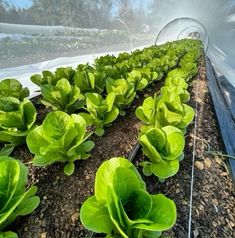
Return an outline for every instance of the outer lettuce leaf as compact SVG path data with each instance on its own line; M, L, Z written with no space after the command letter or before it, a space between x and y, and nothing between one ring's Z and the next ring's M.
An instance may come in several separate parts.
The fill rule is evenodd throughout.
M163 231L169 229L176 221L176 207L173 201L170 199L161 194L157 194L159 195L151 195L152 200L153 204L152 207L153 207L148 217L152 222L152 224L139 224L133 226L136 228L138 228L151 231Z
M9 231L5 232L0 232L0 238L18 238L18 235L16 233Z

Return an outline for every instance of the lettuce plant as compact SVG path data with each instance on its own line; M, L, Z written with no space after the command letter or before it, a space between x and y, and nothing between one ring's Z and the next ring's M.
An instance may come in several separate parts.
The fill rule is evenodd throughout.
M71 67L60 67L58 68L57 68L55 72L55 76L58 80L64 78L68 80L72 85L74 80L75 70Z
M185 73L186 77L186 81L188 81L193 77L197 75L198 71L197 64L195 63L193 63L189 61L190 62L188 62L181 66L181 68Z
M190 124L194 117L194 109L189 106L181 102L181 99L179 93L181 92L176 89L173 93L169 94L165 87L162 91L162 95L157 96L157 94L154 95L154 97L149 97L144 100L143 105L137 108L135 113L138 118L144 122L147 127L142 127L142 131L146 130L146 128L151 127L155 127L160 128L164 126L171 125L176 126L184 131L186 127Z
M110 77L111 78L116 79L120 78L120 73L117 68L117 67L112 66L108 65L101 68L97 69L98 74L103 78L103 80L99 80L103 83L102 85L103 89L104 87L105 89L106 79Z
M15 79L5 79L0 82L0 97L12 97L16 98L21 101L25 98L29 96L29 91L27 87L23 88L22 84L17 80Z
M163 180L174 175L178 172L179 166L179 162L183 157L183 152L185 144L185 141L183 133L175 127L171 126L167 126L160 129L158 128L151 128L144 133L140 135L139 141L143 149L145 156L151 161L147 161L140 163L143 167L143 171L146 176L153 174L161 180Z
M164 74L161 70L161 69L156 67L156 64L153 70L151 67L151 64L149 64L141 68L141 70L142 76L148 80L148 84L152 83L152 82L161 80L164 75Z
M82 93L90 92L101 93L103 92L105 85L105 74L103 74L101 70L101 72L95 72L95 71L90 69L88 70L81 70L81 65L80 67L76 72L74 78L75 85L80 89Z
M12 153L14 149L14 145L10 144L5 144L2 148L1 146L0 152L0 156L8 156Z
M170 86L165 86L161 87L161 94L168 94L173 95L171 94L178 95L179 95L180 99L182 103L186 103L190 100L190 96L189 92L185 89L179 86L173 85L168 85Z
M27 99L25 99L21 102L17 99L13 97L0 97L0 142L6 143L10 143L14 145L20 145L24 143L27 135L34 127L35 122L36 118L36 110L33 104Z
M88 229L98 233L104 233L108 235L105 237L145 238L160 237L162 232L172 227L176 220L176 207L173 201L161 194L152 195L147 192L145 184L134 165L125 158L117 157L104 162L98 169L95 180L95 194L86 200L81 207L80 216L82 224Z
M30 79L32 82L40 87L43 85L49 84L50 85L56 85L56 84L58 80L58 78L56 78L55 74L47 70L42 72L42 75L38 74L35 74L30 77Z
M198 71L197 69L197 65L194 63L188 62L188 63L181 67L182 68L177 68L168 72L166 82L167 85L172 84L177 85L175 86L180 86L185 89L187 89L188 85L187 83L192 77L196 75Z
M170 94L167 92L163 93L160 97L159 95L159 100L157 104L157 110L156 117L158 126L156 127L160 127L168 125L172 125L184 131L187 126L191 123L194 117L194 109L186 104L182 103L181 100L180 96L177 94L178 92Z
M108 95L104 100L103 98L100 94L94 93L87 93L85 94L86 98L86 105L85 110L89 113L82 113L78 114L81 115L86 121L88 126L89 125L94 125L95 127L95 134L101 137L104 133L104 128L103 130L104 125L108 125L112 122L117 118L119 114L119 110L118 109L114 104L115 98L115 94L113 93L108 94Z
M114 104L117 106L120 111L120 115L125 115L125 111L123 109L130 105L134 99L136 95L136 93L135 88L133 83L129 82L125 79L124 78L115 80L110 78L108 78L106 82L106 90L108 94L113 93L116 95Z
M104 55L106 56L102 56L96 59L95 60L95 64L96 68L101 68L105 66L111 65L111 66L116 64L118 62L118 58L113 55Z
M134 84L135 90L137 91L141 91L145 89L149 83L148 79L147 77L143 77L145 76L141 71L137 70L133 70L128 74L127 81L128 82Z
M130 63L131 59L128 60L125 60L116 64L115 65L115 66L118 70L120 74L121 75L119 76L124 75L128 73L131 72L132 68L133 70L133 65L134 63L132 59L132 63Z
M42 72L42 75L38 74L35 74L31 76L30 80L34 83L40 87L44 85L50 85L55 86L60 79L64 78L68 80L71 84L73 84L75 71L70 67L61 67L56 69L55 73L48 71L47 70Z
M185 78L181 75L176 77L176 76L173 75L175 74L172 74L168 75L165 81L165 86L173 86L171 85L182 87L180 88L186 89L188 88L188 84L186 83Z
M12 223L17 217L27 215L33 212L38 206L40 201L39 197L35 195L37 191L37 187L33 186L27 190L25 189L27 182L27 176L28 172L27 168L23 163L18 160L5 156L0 156L0 237L9 238L16 238L18 237L15 233L7 231L3 231L6 227Z
M63 78L57 82L55 86L47 84L48 85L42 85L41 87L41 91L43 98L41 101L44 105L48 106L53 108L53 110L60 110L66 112L70 114L77 110L78 109L83 107L85 103L85 97L80 93L80 89L76 86L74 85L70 85L69 81L67 79Z
M35 156L33 160L33 165L38 166L44 166L52 164L56 162L61 162L66 163L64 170L65 175L71 175L74 171L75 168L74 161L83 159L87 159L91 155L88 153L94 146L94 142L87 140L90 134L86 133L86 122L81 116L73 114L70 116L64 112L59 111L55 111L48 114L44 120L42 125L37 127L31 131L27 137L27 144L29 149Z

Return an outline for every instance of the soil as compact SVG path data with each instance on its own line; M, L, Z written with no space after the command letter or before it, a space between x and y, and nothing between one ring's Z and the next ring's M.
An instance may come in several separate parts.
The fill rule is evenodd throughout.
M162 82L157 82L151 93L142 94L127 111L127 116L118 118L105 132L105 136L100 138L92 136L96 145L92 152L92 156L86 160L76 162L76 168L73 176L66 176L63 172L63 164L56 164L44 168L32 166L30 162L33 157L25 146L20 147L13 153L13 157L19 158L29 166L29 186L34 183L38 188L38 194L42 200L39 206L31 215L18 218L9 229L16 231L21 238L64 238L87 237L89 233L81 224L79 218L79 212L81 205L87 197L93 194L95 172L103 161L116 156L124 156L128 157L137 141L138 130L141 124L134 114L135 108L141 104L146 96L151 95L162 86ZM192 237L218 237L230 238L235 237L234 231L235 221L235 196L232 181L226 169L222 156L209 155L206 151L209 145L215 151L224 151L217 126L210 96L208 92L205 76L204 60L202 57L199 67L199 76L194 79L190 87L191 97L190 105L195 108L197 101L198 109L196 120L197 125L196 136L195 167L193 201L192 218ZM188 128L186 137L185 158L180 165L180 170L178 174L162 183L158 182L156 177L143 177L146 182L149 191L154 194L162 193L175 200L178 210L178 216L176 224L173 228L164 234L172 237L181 238L187 237L188 229L189 207L194 131L194 122ZM49 110L41 105L36 105L39 114L37 121L39 125ZM140 149L133 163L142 171L138 165L144 158ZM194 94L199 86L198 95Z

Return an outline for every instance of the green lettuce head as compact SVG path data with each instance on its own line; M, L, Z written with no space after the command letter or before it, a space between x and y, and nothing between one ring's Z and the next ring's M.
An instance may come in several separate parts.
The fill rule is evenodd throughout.
M146 176L153 174L161 180L163 180L174 175L178 172L179 168L179 161L182 160L184 155L183 152L185 144L185 139L182 131L175 127L171 126L167 126L160 129L158 128L152 128L141 134L139 140L142 147L145 155L151 161L145 161L140 164L144 167L143 171Z
M17 146L25 143L26 137L30 131L34 128L34 126L36 119L36 110L33 104L27 99L25 99L21 102L17 99L13 97L0 97L0 142L13 144Z
M33 212L38 206L40 201L39 197L35 195L37 191L37 187L33 186L27 190L25 188L27 183L27 179L28 169L23 163L18 160L5 156L0 156L0 237L9 238L18 238L17 234L9 231L3 231L6 227L12 223L17 217L27 215Z
M176 220L176 207L173 201L161 194L152 195L147 192L145 184L140 175L132 163L127 160L128 159L117 157L119 158L113 158L103 163L99 168L96 174L95 185L95 195L87 199L81 207L80 216L82 223L86 228L98 233L104 233L108 235L105 237L114 237L135 238L140 237L145 238L160 237L162 232L172 227Z

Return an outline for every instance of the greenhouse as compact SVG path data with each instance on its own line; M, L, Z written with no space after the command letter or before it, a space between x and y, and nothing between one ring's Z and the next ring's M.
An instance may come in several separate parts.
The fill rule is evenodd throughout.
M0 0L0 233L0 238L96 238L235 238L235 233L235 16L235 0L51 0Z

